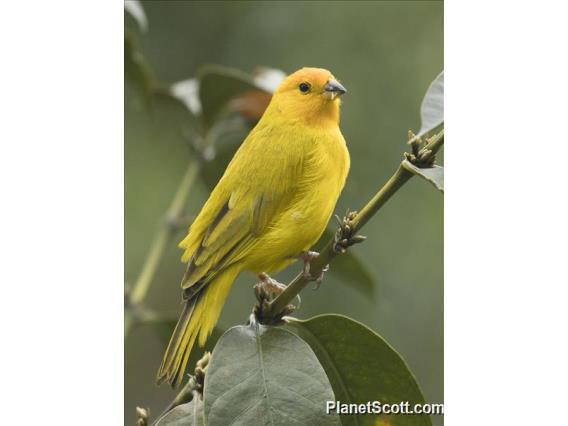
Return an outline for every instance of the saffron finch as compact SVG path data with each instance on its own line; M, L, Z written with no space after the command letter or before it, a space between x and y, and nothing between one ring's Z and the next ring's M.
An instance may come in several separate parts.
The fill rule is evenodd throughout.
M168 381L174 388L182 381L191 350L196 340L203 346L218 320L223 306L233 282L242 271L250 271L265 279L267 273L276 273L295 261L320 238L334 210L338 198L344 186L350 164L349 152L339 127L341 95L347 91L328 70L316 68L303 68L285 78L274 94L264 114L241 145L180 245L184 250L182 261L189 263L182 284L184 307L169 343L158 373L158 382Z

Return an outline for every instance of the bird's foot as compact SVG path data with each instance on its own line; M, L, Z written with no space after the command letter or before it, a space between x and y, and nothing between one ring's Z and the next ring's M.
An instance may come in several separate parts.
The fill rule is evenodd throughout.
M360 235L356 235L353 222L357 215L357 212L351 212L347 211L343 219L341 219L336 214L335 217L339 223L340 227L335 234L333 249L336 254L343 254L351 246L363 242L367 237Z
M272 299L276 297L282 293L287 286L272 278L264 272L263 272L258 275L260 282L256 285L262 286L271 298Z
M254 286L255 295L258 302L253 309L253 312L259 323L269 325L280 325L286 323L283 317L291 314L295 309L299 308L301 304L301 300L299 295L295 296L298 298L298 306L290 304L285 307L282 312L275 317L268 318L265 314L269 309L269 304L281 294L286 289L286 285L279 282L263 272L257 275L261 281Z
M311 281L315 280L315 278L311 276L310 269L310 263L319 256L319 253L314 251L305 251L300 253L299 258L304 261L303 272L304 278L305 278Z
M314 290L316 290L320 287L322 280L323 282L324 273L329 270L329 265L326 265L320 272L317 276L313 276L310 271L311 266L311 262L319 256L319 253L312 251L307 251L301 253L299 257L304 261L304 264L302 274L305 279L309 281L315 281L316 283Z
M329 264L323 268L318 276L314 279L312 278L315 282L315 286L313 288L313 290L318 290L323 280L324 275L329 269Z

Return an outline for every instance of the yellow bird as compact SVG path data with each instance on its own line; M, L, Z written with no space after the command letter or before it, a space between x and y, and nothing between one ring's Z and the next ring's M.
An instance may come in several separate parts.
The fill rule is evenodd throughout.
M251 271L266 281L268 273L276 273L302 256L320 238L332 214L348 174L350 159L344 138L339 128L340 114L340 96L347 91L328 70L316 68L304 68L287 77L278 87L261 119L241 145L180 245L185 251L181 259L189 264L182 281L184 307L165 353L157 378L159 383L167 380L173 387L182 382L191 350L196 340L203 346L214 328L233 282L242 271Z

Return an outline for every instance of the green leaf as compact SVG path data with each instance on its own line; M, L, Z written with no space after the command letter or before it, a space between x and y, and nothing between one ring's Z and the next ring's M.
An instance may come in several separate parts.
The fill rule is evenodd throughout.
M156 426L201 426L205 425L203 413L203 401L196 395L190 402L176 406L157 421Z
M169 134L176 135L176 139L180 138L189 143L198 132L199 124L198 118L189 110L184 102L171 94L168 90L161 87L154 87L149 100L149 112L152 118L158 122L169 127L165 129ZM157 142L161 142L159 139Z
M402 167L414 174L423 178L427 181L434 185L436 188L442 192L444 192L444 168L438 165L434 165L428 168L420 168L416 166L407 160L402 161Z
M417 136L422 136L429 133L441 125L444 121L444 72L442 71L430 85L423 99L421 107L421 128Z
M262 67L255 72L254 76L250 76L238 70L216 66L209 66L202 69L200 73L200 78L193 78L182 80L172 84L170 90L173 96L181 100L194 115L199 115L203 112L201 97L207 97L206 104L206 113L212 120L227 103L241 93L250 90L258 91L268 94L273 93L286 75L282 70ZM209 125L213 123L208 120Z
M133 37L129 32L125 32L124 43L124 66L125 80L131 84L137 91L148 105L151 101L151 97L154 85L153 76L151 69L140 52L138 51Z
M308 320L289 319L289 325L311 346L324 369L332 385L337 400L347 403L365 403L369 401L379 401L383 403L396 404L408 400L411 408L417 403L424 404L424 398L414 376L400 355L380 336L362 324L344 316L334 314L317 316ZM407 415L347 415L340 417L343 425L374 425L383 419L393 426L432 426L429 416Z
M254 324L249 326L236 326L227 331L222 337L215 348L206 373L204 391L205 419L209 426L244 425L309 425L313 426L328 425L340 425L339 416L325 414L326 401L335 399L329 381L316 357L308 345L291 332L277 327L271 327Z
M199 97L202 109L204 124L207 129L210 128L217 119L229 101L238 95L244 92L254 90L264 90L257 85L252 77L240 71L235 69L217 66L208 66L201 69L199 73Z
M330 267L328 274L336 275L340 278L340 282L348 287L356 289L366 296L374 297L375 289L374 283L375 279L371 271L356 254L352 250L348 250L347 252L335 258L333 263ZM336 230L328 227L320 239L320 241L316 247L316 251L322 247L327 242L334 237Z

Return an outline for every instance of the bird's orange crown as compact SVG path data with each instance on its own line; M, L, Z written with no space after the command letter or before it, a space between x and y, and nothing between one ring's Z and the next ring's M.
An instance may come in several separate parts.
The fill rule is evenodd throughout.
M340 96L347 91L328 70L319 68L303 68L285 78L276 91L266 113L273 119L281 118L290 121L300 121L312 125L326 125L339 123Z

